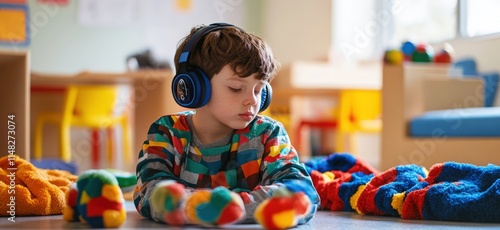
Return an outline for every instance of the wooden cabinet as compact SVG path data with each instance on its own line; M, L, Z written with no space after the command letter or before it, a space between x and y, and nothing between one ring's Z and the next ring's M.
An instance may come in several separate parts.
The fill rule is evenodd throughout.
M30 108L29 107L30 93L29 88L30 84L29 65L29 53L24 51L0 51L0 94L2 101L0 104L0 112L2 128L1 127L0 137L2 149L0 151L0 156L5 156L9 154L8 149L13 147L8 146L15 146L15 150L15 154L21 157L29 160L30 156L29 121ZM10 140L13 142L8 142Z
M453 161L482 165L490 163L500 164L500 137L447 137L445 133L439 133L440 128L436 126L436 135L429 137L413 137L409 135L408 124L412 118L425 112L440 109L449 109L481 105L485 98L475 96L484 90L482 81L470 79L452 79L448 77L449 66L430 64L407 63L399 66L384 65L383 69L382 118L383 127L382 132L381 165L380 170L386 170L392 167L403 164L417 164L428 168L437 163ZM470 103L471 98L474 98L475 103Z

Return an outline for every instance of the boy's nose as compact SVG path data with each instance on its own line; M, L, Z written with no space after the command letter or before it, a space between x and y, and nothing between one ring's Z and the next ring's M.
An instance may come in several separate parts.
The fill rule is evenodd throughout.
M258 103L258 96L255 92L251 91L253 92L248 94L247 95L244 102L246 106L247 105L254 105Z

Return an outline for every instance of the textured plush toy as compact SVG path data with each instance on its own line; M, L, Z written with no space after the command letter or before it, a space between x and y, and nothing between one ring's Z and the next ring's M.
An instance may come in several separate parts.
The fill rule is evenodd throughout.
M254 215L256 221L266 229L285 229L295 227L301 219L307 216L312 210L312 204L308 196L302 192L294 192L283 186L274 192L272 197L266 200L257 206Z
M63 211L63 219L67 221L75 221L79 220L80 215L77 207L78 203L78 190L77 185L78 184L74 183L70 185L70 189L66 194L66 205L64 210Z
M230 191L224 187L218 187L212 190L198 190L189 196L184 204L186 220L190 223L208 226L220 226L234 223L245 217L245 209L242 199L235 193Z
M88 170L79 176L76 186L73 184L67 195L67 205L64 210L63 215L63 219L67 221L80 221L88 223L92 228L113 228L118 227L126 220L126 215L123 196L116 178L109 172L105 170Z
M221 226L234 223L245 217L245 210L243 202L237 194L224 187L218 187L212 190L206 190L200 189L188 194L183 185L174 181L163 181L156 185L151 194L151 199L150 204L154 214L159 212L160 216L154 217L172 225L182 225L186 223L207 226Z
M185 220L182 207L181 209L181 202L183 202L186 196L185 187L184 185L171 180L167 180L158 183L152 191L150 204L152 209L153 209L153 213L158 213L162 216L156 217L171 225L175 225L179 226L185 224Z

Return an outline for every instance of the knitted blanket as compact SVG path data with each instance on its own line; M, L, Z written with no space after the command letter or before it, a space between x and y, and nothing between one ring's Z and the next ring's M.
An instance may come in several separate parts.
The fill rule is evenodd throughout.
M314 184L321 198L321 208L333 211L354 211L360 214L392 216L398 216L404 219L481 222L500 223L500 166L495 165L479 166L454 162L447 162L433 165L429 170L417 165L403 165L397 166L383 172L378 172L361 160L351 155L334 153L328 156L311 160L305 164L312 178Z
M66 193L69 189L69 185L77 180L77 176L73 175L66 171L56 170L48 170L36 168L33 164L17 156L12 157L5 156L0 159L0 216L10 216L14 218L17 216L61 214L65 206L65 197Z

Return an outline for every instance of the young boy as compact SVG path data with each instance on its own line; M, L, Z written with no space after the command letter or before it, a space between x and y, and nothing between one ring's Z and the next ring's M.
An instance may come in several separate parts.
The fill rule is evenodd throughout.
M279 66L267 44L258 37L230 24L220 23L191 29L190 33L179 45L175 55L175 62L177 73L173 80L172 91L178 104L195 110L163 116L151 125L148 136L139 154L137 169L138 184L134 196L134 204L141 215L162 222L168 222L161 213L156 213L151 200L151 194L157 183L169 180L182 184L186 187L186 194L201 189L212 189L222 186L236 193L242 198L246 211L247 222L252 220L256 206L266 199L272 197L274 191L281 187L300 182L299 190L305 193L310 199L313 205L311 214L301 220L299 224L305 223L312 218L319 204L319 197L305 168L299 161L297 151L293 148L282 124L268 117L257 114L269 105L272 94L269 82L274 76Z

